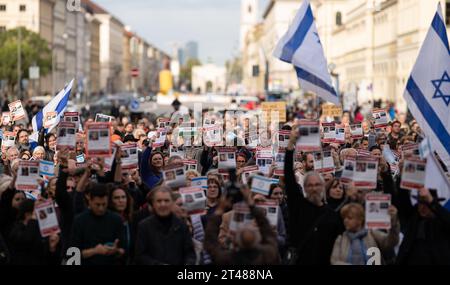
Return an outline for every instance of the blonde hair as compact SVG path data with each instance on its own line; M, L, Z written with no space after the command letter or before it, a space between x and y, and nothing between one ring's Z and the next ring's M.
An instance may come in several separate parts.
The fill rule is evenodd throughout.
M340 212L342 219L344 219L349 216L354 216L362 221L363 224L365 220L365 211L363 206L357 203L349 203L342 208Z

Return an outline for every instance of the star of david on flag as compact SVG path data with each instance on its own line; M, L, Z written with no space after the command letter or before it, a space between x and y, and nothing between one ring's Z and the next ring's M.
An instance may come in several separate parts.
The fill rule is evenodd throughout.
M441 98L443 99L447 106L449 106L450 104L450 78L447 72L448 71L445 71L441 79L436 80L432 80L432 84L435 86L436 90L433 96L434 99Z

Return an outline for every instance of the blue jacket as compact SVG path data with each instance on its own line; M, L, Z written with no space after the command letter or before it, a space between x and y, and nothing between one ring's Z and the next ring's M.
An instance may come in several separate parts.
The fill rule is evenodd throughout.
M162 174L160 173L154 173L150 167L149 160L151 156L151 151L152 151L151 147L147 147L143 153L142 156L139 169L140 169L140 175L142 179L142 180L145 184L147 186L151 189L162 179Z

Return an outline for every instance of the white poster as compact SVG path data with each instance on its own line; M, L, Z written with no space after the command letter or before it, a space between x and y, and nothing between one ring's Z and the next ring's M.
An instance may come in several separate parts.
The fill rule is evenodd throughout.
M352 182L353 180L355 170L356 166L356 157L347 157L346 161L345 159L344 162L344 167L343 171L341 175L341 182L344 184L348 184Z
M261 194L265 196L268 196L270 191L270 186L275 183L273 183L273 179L272 178L268 178L263 176L255 175L252 180L251 190L252 192Z
M197 160L191 159L186 159L181 162L183 163L185 167L185 171L187 171L192 170L197 171Z
M363 133L362 124L354 124L350 126L350 130L352 138L355 139L360 139L364 137Z
M15 144L15 134L12 132L5 131L3 134L2 143L2 148L4 147L8 148L14 146Z
M228 147L226 148L218 148L219 161L218 166L219 169L223 169L236 168L236 151L234 147Z
M328 123L324 122L323 124L322 122L322 129L323 135L322 142L325 143L332 143L335 141L336 133L335 123L334 122Z
M164 146L166 139L166 134L167 136L166 129L164 128L159 128L156 133L156 137L154 142L152 145L153 148L156 148Z
M335 137L335 141L333 142L340 144L345 144L345 128L340 127L336 127L335 133L336 131Z
M377 188L377 183L378 161L376 158L368 157L357 157L353 180L355 187L361 189L369 189L369 190Z
M76 149L76 127L75 123L69 122L60 122L57 129L57 134L56 149L58 150L67 149L68 151L72 151Z
M44 128L48 129L49 128L57 123L58 117L58 113L56 112L46 112L44 115Z
M122 161L121 165L123 170L127 170L136 169L138 166L138 157L137 144L135 143L131 143L127 144L120 145L120 149L122 153Z
M285 159L285 149L278 149L277 153L275 155L275 160L276 168L279 169L283 170L284 169Z
M422 160L410 158L405 160L403 164L403 171L401 177L401 182L400 187L404 189L417 190L423 188L425 183L426 171L426 160Z
M11 117L10 112L3 112L2 115L2 125L4 126L8 125L11 121Z
M170 153L170 157L177 156L184 158L185 156L185 151L183 146L178 146L170 145L170 149L169 147Z
M182 197L183 203L183 207L188 213L190 215L200 214L201 215L206 214L206 197L203 189L195 187L189 187L185 188L180 188L179 191Z
M18 121L24 118L25 118L25 111L20 100L18 100L13 102L8 105L10 112L11 120L15 122L16 121Z
M278 208L279 210L278 202L273 200L267 200L266 202L258 203L257 202L256 207L263 209L266 217L272 227L277 228L278 220Z
M308 121L302 120L304 121L300 121L299 126L300 137L299 138L296 146L298 150L303 151L319 151L321 147L320 126L319 121Z
M193 187L202 188L203 190L207 190L208 186L207 184L208 178L205 176L200 177L192 178L191 182L191 186Z
M314 170L320 173L334 173L335 169L334 159L333 158L331 154L331 151L325 151L321 152L315 152L313 153L314 161Z
M39 161L28 161L20 160L19 164L16 182L15 183L15 187L17 190L28 191L34 191L39 189L38 179L40 178L39 173Z
M37 217L41 235L44 238L60 232L60 230L56 213L55 208L52 201L48 201L41 204L36 205L35 210L36 217Z
M111 132L110 123L87 123L86 126L86 155L89 157L109 157L111 154Z
M419 144L409 144L401 146L401 149L402 159L417 158L417 159L421 157L420 156Z
M291 131L287 130L281 130L278 132L277 141L278 142L277 144L278 148L287 148L289 142Z
M104 123L108 123L112 121L113 119L114 121L114 117L108 115L102 114L96 114L95 121L95 122Z
M248 182L249 177L253 174L258 172L259 170L258 166L256 165L251 165L253 166L248 166L243 168L241 177L244 184L247 184Z
M374 120L374 127L375 129L384 128L388 126L388 121L387 113L386 109L375 109L372 111L372 115Z
M205 145L206 145L210 147L217 146L222 146L223 144L223 129L221 125L215 125L211 126L205 126L203 130L203 138Z
M219 167L218 172L220 176L221 174L223 181L224 182L225 182L229 181L230 177L228 170L229 169L220 169Z
M366 221L365 226L368 229L391 229L391 219L388 210L390 206L391 202L391 195L387 194L367 194L365 198Z
M77 130L80 129L80 125L81 123L80 119L79 112L65 112L64 114L63 121L66 122L71 122L75 124L75 127Z
M257 157L256 160L256 165L258 166L260 173L261 171L264 175L268 175L270 173L270 169L272 166L273 162L273 158Z
M230 232L234 233L243 228L247 226L253 222L253 217L250 212L250 210L248 206L245 202L241 202L233 205L233 212L229 227Z
M170 118L158 118L157 121L157 128L160 129L166 129L166 132L169 128L170 130Z
M110 156L105 158L104 161L104 171L107 172L112 170L112 166L114 161L117 149L117 147L115 146L112 147L112 152Z
M183 164L179 163L180 164L176 164L165 167L163 173L163 178L166 184L170 187L175 188L179 187L184 186L186 185L185 168Z

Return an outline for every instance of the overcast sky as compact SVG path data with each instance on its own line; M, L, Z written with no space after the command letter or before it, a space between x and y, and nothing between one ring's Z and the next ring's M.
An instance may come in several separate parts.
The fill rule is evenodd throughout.
M172 45L177 42L182 45L189 41L197 41L199 45L199 54L201 62L205 62L210 57L214 63L222 65L228 59L238 53L239 46L240 0L92 0L121 20L124 24L129 26L142 37L151 43L171 54L173 50ZM260 0L260 10L264 9L269 0Z

